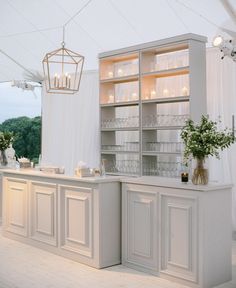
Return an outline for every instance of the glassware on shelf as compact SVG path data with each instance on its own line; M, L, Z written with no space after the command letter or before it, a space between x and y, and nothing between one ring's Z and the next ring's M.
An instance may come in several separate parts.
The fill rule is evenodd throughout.
M121 118L115 118L105 119L101 121L101 125L102 129L113 128L137 128L139 124L139 117L137 116L129 116L131 117Z
M132 142L125 142L125 151L138 152L139 150L139 143L138 141L134 141Z
M153 142L148 142L144 143L144 150L148 152L155 152L172 153L179 153L183 152L183 149L184 147L182 142L167 142L161 141L163 142L159 142L151 141Z
M123 151L124 149L124 145L114 145L116 144L110 145L111 144L107 145L101 145L101 149L105 151Z
M143 164L143 174L147 176L158 176L174 178L179 177L181 173L182 169L182 164L179 162L161 162L152 160L150 161L145 161Z
M158 127L166 127L170 126L171 127L182 126L186 123L184 122L189 119L189 115L187 114L174 115L166 114L160 114L158 115L148 115L143 117L143 127L147 128Z
M139 161L137 160L116 160L112 161L107 161L106 170L107 173L113 173L131 175L135 175L139 174Z

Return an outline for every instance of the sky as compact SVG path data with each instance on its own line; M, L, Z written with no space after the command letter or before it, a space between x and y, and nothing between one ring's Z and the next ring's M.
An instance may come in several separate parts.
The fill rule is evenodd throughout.
M11 87L11 83L8 82L4 83L0 83L0 123L8 119L23 116L33 117L41 115L41 88L35 88L34 92L30 91L24 91L20 88L15 87Z

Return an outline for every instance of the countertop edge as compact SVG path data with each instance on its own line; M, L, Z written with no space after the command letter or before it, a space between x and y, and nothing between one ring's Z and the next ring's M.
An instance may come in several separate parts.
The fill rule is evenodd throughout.
M81 182L96 184L114 182L120 182L120 178L119 176L91 177L80 177L62 174L48 173L40 171L27 169L22 169L18 170L12 169L1 169L0 172L4 175L2 176L13 175L19 175L31 177L46 178L52 179L63 180Z

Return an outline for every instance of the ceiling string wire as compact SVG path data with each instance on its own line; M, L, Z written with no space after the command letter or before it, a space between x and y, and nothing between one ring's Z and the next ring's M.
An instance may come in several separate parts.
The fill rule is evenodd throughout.
M33 30L26 32L13 33L13 34L0 35L0 38L8 38L17 36L30 34L35 33L47 31L60 29L61 27L62 26L57 26L55 27L54 27L42 29Z
M196 11L179 0L175 0L178 4L183 6L184 7L188 10L195 14L196 15L203 19L210 24L219 29L220 28L219 25L215 24L214 22L210 20L206 17L200 13Z
M125 21L132 29L143 42L144 40L143 38L134 26L121 11L114 3L112 0L109 1L109 2L113 8Z
M73 16L69 18L72 20L73 20L74 23L79 26L79 28L85 32L94 43L96 43L97 47L101 50L105 50L104 49L96 39L83 27L74 19L75 17ZM61 10L63 10L63 12L69 16L70 16L66 10L58 3L54 0L56 3L58 7L60 7ZM87 6L85 3L86 7L87 7L89 3L87 3ZM76 16L79 14L77 11ZM84 5L83 9L84 11L85 6ZM60 27L62 26L58 27L58 28L62 28ZM83 8L79 9L81 10ZM79 11L81 12L83 11L81 11Z
M86 2L84 6L83 6L71 17L64 23L63 27L64 27L77 16L93 1L91 0L90 0Z
M37 30L38 30L38 27L33 23L21 12L8 0L7 0L8 4L12 7L12 9L16 11L18 15L19 15L26 21L31 25ZM42 36L48 40L53 46L57 44L55 43L44 34L45 33L39 32Z
M189 33L190 31L190 30L183 20L179 15L176 10L177 9L173 9L175 8L171 5L169 0L165 1L167 2L167 4L171 10L172 10L176 17L182 24Z

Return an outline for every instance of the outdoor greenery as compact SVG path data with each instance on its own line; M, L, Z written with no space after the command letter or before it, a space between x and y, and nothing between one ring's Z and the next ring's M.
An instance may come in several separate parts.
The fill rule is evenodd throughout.
M210 120L208 116L202 116L201 120L199 124L194 123L191 119L187 120L186 123L181 132L181 137L183 140L185 145L184 156L184 161L186 165L188 161L191 157L198 159L203 159L209 156L216 156L219 160L219 151L229 147L230 145L234 143L236 139L234 135L231 130L227 129L227 128L222 131L218 130L217 126L217 122Z
M34 118L24 117L21 117L9 119L0 124L0 131L5 132L12 132L14 136L13 148L15 149L17 157L24 157L28 158L32 161L37 162L41 149L41 117L39 116Z
M0 130L0 151L3 151L10 147L10 144L12 144L14 138L13 137L13 133L8 131L1 132Z

